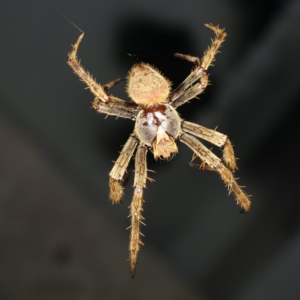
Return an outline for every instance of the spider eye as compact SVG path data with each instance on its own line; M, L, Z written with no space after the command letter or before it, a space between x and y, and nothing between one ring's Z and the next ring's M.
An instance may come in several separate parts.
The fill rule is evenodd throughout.
M170 92L171 83L157 70L153 67L147 64L141 63L134 66L129 73L128 78L127 92L133 101L141 105L148 107L152 106L156 104L162 104L167 98Z

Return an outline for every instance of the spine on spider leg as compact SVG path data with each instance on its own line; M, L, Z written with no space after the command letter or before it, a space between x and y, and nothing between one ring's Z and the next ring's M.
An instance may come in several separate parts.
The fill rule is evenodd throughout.
M144 224L144 219L141 214L143 210L142 205L144 201L143 198L143 189L146 187L147 171L146 161L147 147L143 145L138 147L135 159L135 169L134 190L134 194L132 202L130 206L130 212L129 217L131 217L131 231L129 248L130 256L130 267L132 279L134 277L138 253L141 245L143 245L140 239L142 235L140 231L140 226Z

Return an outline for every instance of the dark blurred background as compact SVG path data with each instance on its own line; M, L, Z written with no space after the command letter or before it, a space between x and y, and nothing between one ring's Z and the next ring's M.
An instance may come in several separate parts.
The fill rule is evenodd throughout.
M300 89L299 62L300 44L300 1L283 1L159 0L147 1L121 0L51 1L17 1L2 1L0 16L0 240L0 299L60 300L129 299L202 299L209 300L300 299L300 248L299 141L298 126ZM131 202L133 178L129 180L123 205L112 206L108 199L108 174L134 126L132 121L97 114L91 107L93 97L66 63L67 55L80 32L58 13L57 8L87 34L78 51L83 65L103 84L126 75L132 64L142 61L155 65L177 86L190 72L192 65L173 56L176 51L201 57L214 35L201 24L212 23L225 27L228 35L214 66L209 69L211 84L202 96L179 108L181 117L227 134L234 145L239 167L239 182L252 197L252 209L247 215L240 214L232 195L228 197L228 193L217 173L199 170L188 166L193 154L183 143L179 145L179 154L170 162L154 160L152 154L147 155L154 183L148 182L145 197L144 214L147 226L143 228L145 246L141 248L135 280L130 279L128 259L128 207ZM119 98L128 99L123 81L110 91ZM214 153L221 154L215 146Z

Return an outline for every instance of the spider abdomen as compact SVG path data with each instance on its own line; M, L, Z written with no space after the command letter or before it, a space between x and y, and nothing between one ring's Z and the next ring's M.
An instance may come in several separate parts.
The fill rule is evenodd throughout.
M138 136L142 142L149 146L153 147L153 150L155 158L169 158L178 151L175 141L179 133L180 129L180 125L181 121L179 116L175 109L169 105L165 104L163 105L159 105L149 108L142 110L138 115L136 121L135 131Z
M139 104L146 107L151 107L156 105L161 104L166 100L170 92L171 82L167 79L154 67L144 63L141 63L134 65L130 71L128 76L127 91L129 95L135 103Z

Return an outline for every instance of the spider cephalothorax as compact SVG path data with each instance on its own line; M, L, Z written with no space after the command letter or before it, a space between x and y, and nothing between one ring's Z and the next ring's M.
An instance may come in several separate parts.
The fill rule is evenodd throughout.
M123 148L110 173L110 198L113 203L120 203L123 196L123 178L130 160L136 149L135 160L134 196L130 206L131 230L129 250L130 254L130 266L132 277L134 276L138 252L141 244L140 224L144 224L142 214L143 194L147 178L146 155L149 149L153 152L155 159L169 159L178 152L176 140L183 142L194 151L195 155L202 160L201 168L218 172L231 193L235 194L237 203L244 211L248 211L250 207L250 200L237 183L233 175L237 168L233 148L227 136L214 130L181 119L177 113L176 108L194 98L204 91L208 83L207 71L226 36L225 30L210 24L204 25L215 32L216 37L201 60L197 57L177 53L176 56L194 63L195 67L188 76L175 90L171 91L171 82L152 66L144 63L140 63L133 66L128 75L127 92L133 102L121 100L111 95L107 96L107 90L121 80L119 79L102 86L95 81L83 68L77 58L77 51L84 34L81 34L69 55L68 63L74 71L87 85L95 97L93 106L98 112L130 119L135 121L135 128ZM196 137L203 139L223 149L223 158L219 158L199 141Z

